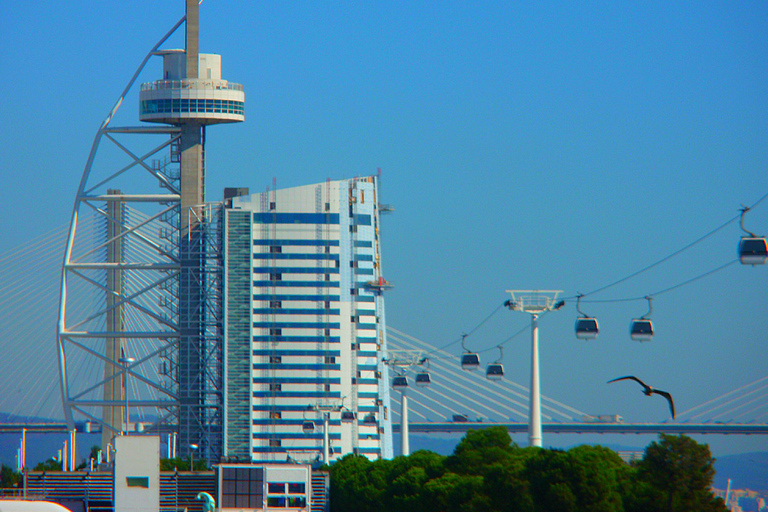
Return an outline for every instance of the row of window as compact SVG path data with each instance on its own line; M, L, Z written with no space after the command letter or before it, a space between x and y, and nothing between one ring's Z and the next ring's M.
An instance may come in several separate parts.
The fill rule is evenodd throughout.
M153 100L145 100L141 101L140 110L140 115L149 115L167 113L222 113L244 115L244 102L237 100L192 99L157 99Z
M336 213L282 213L273 211L264 213L254 212L254 223L263 224L267 223L274 224L340 224L340 215ZM372 218L370 214L355 214L351 216L352 223L349 226L355 226L359 225L366 226L370 226L372 222ZM276 205L273 201L270 205L270 209L275 209Z
M340 245L338 240L294 239L256 239L252 241L254 246L326 246L337 247ZM372 247L372 242L359 242L360 245L356 244L355 247Z
M261 213L255 212L253 215L253 221L257 224L340 224L340 218L339 214L323 213L280 213L276 212L266 213Z
M274 355L269 357L269 364L282 364L282 360L283 356L281 355ZM324 356L324 364L336 364L336 356ZM254 351L254 355L260 355L255 353L258 351ZM290 354L293 355L304 355L302 354ZM309 355L312 356L316 354Z

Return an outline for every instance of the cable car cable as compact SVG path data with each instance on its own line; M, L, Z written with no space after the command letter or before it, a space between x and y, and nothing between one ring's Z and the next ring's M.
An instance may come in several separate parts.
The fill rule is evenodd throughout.
M463 340L471 335L475 332L481 327L501 309L504 307L504 303L502 303L490 314L469 332L464 334L457 339L441 347L437 348L430 352L426 354L427 357L439 351L444 350L458 343L463 342Z
M740 213L714 229L690 243L680 249L657 261L639 270L611 283L581 295L584 297L595 294L617 285L649 270L665 262L692 247L726 227L738 219L742 218L742 214L740 209ZM744 207L747 211L754 208L768 198L768 193L766 193L762 196L750 206ZM578 298L576 296L566 298L566 300L572 300Z

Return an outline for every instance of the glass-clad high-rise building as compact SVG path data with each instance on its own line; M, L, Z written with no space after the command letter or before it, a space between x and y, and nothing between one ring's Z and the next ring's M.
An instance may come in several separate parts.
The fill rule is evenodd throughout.
M330 460L353 452L372 458L392 458L392 437L387 368L383 361L386 342L383 291L387 284L382 277L377 177L334 181L232 198L224 213L224 382L224 455L257 462L309 461L321 458L324 449L323 416L328 415Z

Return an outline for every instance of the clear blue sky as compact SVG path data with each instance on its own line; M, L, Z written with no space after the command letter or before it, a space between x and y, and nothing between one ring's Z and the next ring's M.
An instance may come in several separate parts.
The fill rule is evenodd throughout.
M597 289L664 257L725 222L768 191L768 2L550 2L518 5L514 2L295 2L206 0L201 7L201 51L223 55L223 77L246 86L246 123L208 129L208 197L216 200L225 186L247 186L261 192L276 178L280 188L383 171L383 200L397 208L383 226L385 276L397 286L386 298L389 324L440 347L469 331L506 299L506 288L561 288L567 297ZM66 222L94 134L148 49L183 15L183 1L45 2L4 2L0 10L0 61L4 62L5 97L0 104L0 195L4 213L0 228L0 253ZM595 342L577 341L573 334L574 304L541 320L543 393L587 412L622 415L628 422L665 420L665 404L646 398L630 385L605 385L612 378L632 373L673 394L681 411L767 375L768 268L738 265L656 298L652 317L658 333L653 342L641 345L628 339L629 320L646 312L645 302L591 303L582 308L600 319L602 332ZM636 297L663 290L735 259L740 231L737 222L665 265L592 297L597 300ZM466 342L475 351L490 349L529 322L524 315L503 310ZM505 361L510 379L528 385L530 345L526 334L505 345ZM765 438L708 440L722 453L766 448ZM768 236L767 200L746 217L751 230ZM137 103L135 89L112 124L136 124ZM139 80L145 82L160 78L159 60ZM181 32L165 47L183 47ZM614 437L604 442L633 443L633 438Z

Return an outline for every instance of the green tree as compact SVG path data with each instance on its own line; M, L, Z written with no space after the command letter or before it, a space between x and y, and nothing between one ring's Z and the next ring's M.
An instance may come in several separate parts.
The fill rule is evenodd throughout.
M37 472L52 471L62 471L62 464L52 459L48 459L47 461L39 463L35 466L34 465L33 471Z
M536 511L547 511L552 510L578 512L624 512L623 495L631 475L631 469L613 451L603 447L586 445L574 448L566 452L558 450L538 450L535 456L528 460L526 470Z
M424 487L426 508L420 510L434 512L487 512L491 510L490 506L491 500L484 491L484 482L482 476L459 474L449 472L426 483Z
M7 488L20 487L23 477L21 473L17 472L10 467L0 464L0 488Z
M417 512L430 509L430 503L425 499L424 485L429 481L443 475L445 471L444 464L445 457L430 451L420 450L406 457L402 456L394 458L389 465L387 476L387 490L384 494L387 509L405 512Z
M465 474L482 475L491 466L497 463L509 463L513 457L517 446L513 444L506 428L499 426L478 430L470 429L457 445L453 454L446 459L445 464L447 469L456 473Z
M368 512L385 512L384 495L387 490L387 474L391 461L383 460L371 461L364 456L356 455L348 455L343 457L331 466L330 501L332 512L352 512L362 510Z
M714 466L714 459L711 455L708 445L699 443L684 435L677 436L661 434L659 441L651 443L646 449L643 459L637 464L638 486L634 493L633 510L651 512L681 512L695 510L699 512L726 512L722 499L714 497L711 491L712 481L715 473Z

